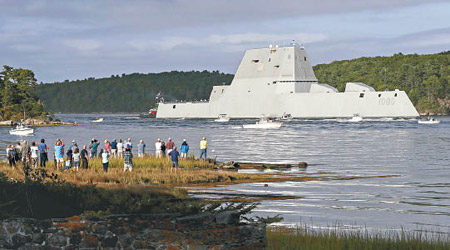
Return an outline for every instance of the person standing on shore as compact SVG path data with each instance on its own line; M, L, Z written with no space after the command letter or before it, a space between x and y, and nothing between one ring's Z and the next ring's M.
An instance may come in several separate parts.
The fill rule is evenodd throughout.
M31 162L30 158L31 154L31 150L29 145L27 141L25 139L22 144L22 148L21 152L22 156L22 163L23 163L25 167L25 165L30 163Z
M189 150L189 146L186 140L187 139L183 139L183 142L180 148L181 152L181 157L182 159L186 159L187 157L188 152Z
M171 173L173 172L177 173L178 164L178 160L180 155L176 147L174 147L169 154L168 154L171 160Z
M74 149L72 157L73 159L73 165L77 172L79 170L80 164L80 157L81 159L80 155L81 155L79 151L78 147Z
M117 158L117 142L115 138L114 138L112 142L110 143L111 149L111 154L113 158Z
M161 150L161 142L160 138L158 138L156 143L155 144L155 156L158 158L162 157L161 156L162 151Z
M15 153L15 162L21 161L22 157L22 147L20 142L17 142L17 144L15 148L14 147Z
M206 137L202 137L204 138L200 141L200 147L201 153L199 158L200 158L201 160L202 156L204 156L204 160L208 159L207 158L207 144Z
M161 141L161 154L165 156L166 152L166 146L164 141Z
M67 161L66 164L66 169L68 169L72 166L72 162L73 160L72 155L73 157L73 153L72 148L71 150L69 146L69 149L66 154L66 156L69 161L69 168L67 166Z
M118 144L117 145L118 158L123 158L123 151L124 147L122 139L120 139Z
M31 165L35 168L39 167L38 166L38 154L39 150L38 147L37 147L35 142L32 142L32 145L30 149L31 153Z
M90 144L91 154L91 158L97 157L97 150L100 143L94 138L92 138L91 145Z
M128 138L126 143L125 144L125 148L127 147L131 148L129 149L132 150L132 146L133 148L132 143L132 142L131 138Z
M6 152L7 152L7 156L10 167L14 167L16 166L15 155L15 150L13 145L8 145Z
M46 167L46 163L48 159L48 148L46 144L45 143L45 139L41 139L41 142L38 147L39 148L40 156L40 167Z
M89 155L87 150L87 146L85 145L83 145L83 148L80 153L81 161L81 168L86 169L88 169L88 165Z
M109 153L107 150L102 150L101 155L103 167L103 169L106 173L108 171L109 159L110 154Z
M69 150L73 150L71 151L74 152L74 149L77 148L78 148L78 146L75 140L72 140L72 144L69 146Z
M132 164L132 160L133 156L131 151L131 147L127 146L123 154L124 160L124 172L129 171L131 172L133 169Z
M146 144L142 141L144 140L140 140L139 144L137 145L138 151L138 157L140 157L140 158L144 156L145 152L145 150Z
M55 146L55 152L56 166L55 166L57 170L59 169L59 165L61 165L61 169L65 168L64 167L64 143L62 140L58 139L57 140Z
M175 145L170 137L169 139L168 137L168 141L166 145L167 156L169 157L170 152L172 151L175 146Z
M111 149L110 142L107 140L104 141L104 146L105 150L109 153L111 152Z

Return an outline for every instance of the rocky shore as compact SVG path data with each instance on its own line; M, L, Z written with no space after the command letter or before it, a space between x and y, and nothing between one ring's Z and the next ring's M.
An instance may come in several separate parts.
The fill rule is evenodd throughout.
M215 214L207 212L192 215L170 214L126 215L111 215L104 218L96 217L83 219L78 216L60 219L55 218L43 220L20 218L9 219L0 221L0 248L15 249L154 249L266 249L266 225L261 223L252 223L248 224L240 222L240 214L232 211L225 211Z
M27 126L43 126L41 127L50 126L78 126L79 124L75 122L76 123L72 123L62 122L58 120L54 120L50 118L29 118L25 120L24 119L23 124ZM8 120L4 120L6 121L0 121L0 126L1 126L5 127L18 125L21 121Z

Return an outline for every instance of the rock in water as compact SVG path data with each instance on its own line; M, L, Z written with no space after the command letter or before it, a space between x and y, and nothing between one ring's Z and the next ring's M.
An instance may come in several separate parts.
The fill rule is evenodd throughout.
M299 168L307 168L308 164L305 162L299 162L298 165Z

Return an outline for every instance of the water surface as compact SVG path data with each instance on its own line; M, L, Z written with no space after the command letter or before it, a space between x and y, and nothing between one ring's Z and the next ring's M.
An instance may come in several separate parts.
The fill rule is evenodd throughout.
M396 175L396 177L325 181L270 183L268 187L263 187L264 183L244 184L215 188L218 192L233 193L294 195L301 198L290 200L264 201L256 208L256 213L261 216L273 216L281 213L286 224L305 223L312 223L319 226L333 225L337 223L345 225L362 225L368 228L424 229L450 233L450 118L442 117L439 125L421 125L415 120L375 120L358 123L343 122L338 120L295 120L287 123L279 130L251 130L241 128L242 124L255 122L251 120L239 120L228 123L217 123L207 120L170 120L138 119L136 114L104 115L92 115L64 114L57 117L64 121L73 121L88 125L81 127L59 127L37 128L35 136L25 139L37 141L44 137L51 144L58 138L64 139L66 143L74 139L80 144L88 145L92 136L101 140L131 137L136 144L142 138L147 144L147 151L153 152L155 139L160 138L166 141L170 136L178 146L184 138L190 143L191 153L199 154L199 142L204 135L209 141L209 157L216 157L220 161L230 160L248 162L297 163L304 160L310 164L307 170L292 169L289 173L301 175L308 173L327 172L333 175L365 176ZM8 135L8 128L0 128L0 137L1 157L5 155L5 145L17 141L20 137ZM96 124L91 121L100 116L106 118L103 123Z

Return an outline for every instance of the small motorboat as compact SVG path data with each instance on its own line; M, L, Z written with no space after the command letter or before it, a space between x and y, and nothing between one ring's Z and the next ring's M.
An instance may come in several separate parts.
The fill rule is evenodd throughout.
M440 121L435 119L431 117L430 117L426 120L419 120L418 123L421 124L439 124L440 122Z
M104 118L99 118L97 119L92 121L92 122L99 123L104 121Z
M354 116L348 121L351 122L359 122L363 121L363 118L358 114L354 114Z
M213 120L216 122L227 122L231 119L225 114L220 114L217 119Z
M282 126L282 122L276 122L271 119L264 117L263 117L255 124L249 124L243 125L243 128L250 129L278 129Z
M10 131L8 132L12 135L25 136L29 136L34 134L34 130L33 128L29 128L25 126L21 123L22 124L17 125L15 129L8 130Z
M293 119L292 115L290 114L283 113L283 114L279 119L279 120L290 121Z

